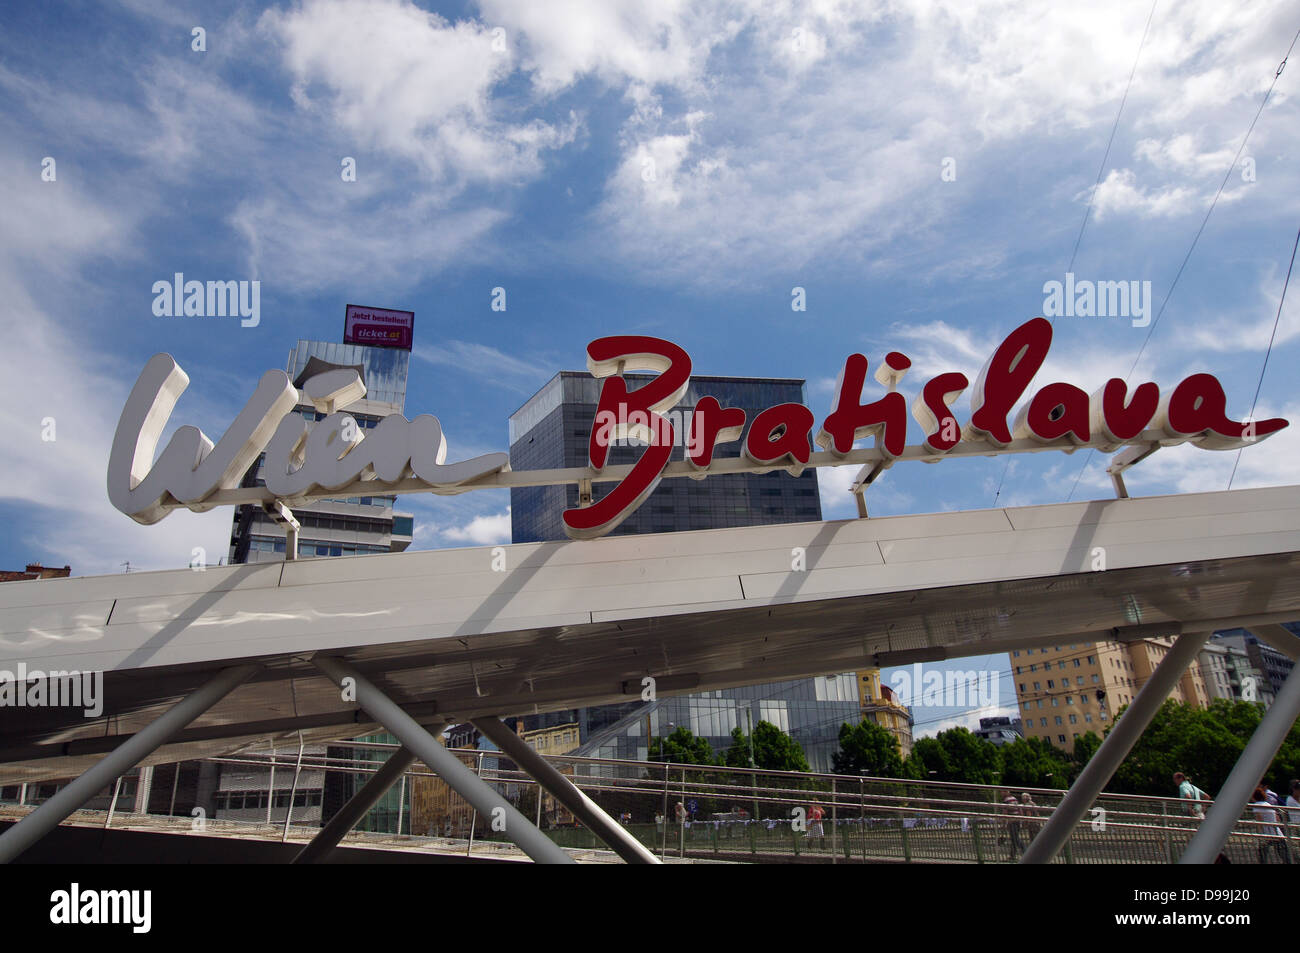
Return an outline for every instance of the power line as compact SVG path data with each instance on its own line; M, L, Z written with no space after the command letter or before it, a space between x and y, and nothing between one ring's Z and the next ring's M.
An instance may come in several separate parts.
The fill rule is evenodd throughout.
M1250 137L1257 122L1271 95L1300 36L1300 30L1297 30L1255 114L1232 161L1229 165L1217 192L1200 224L1155 317L1150 326L1131 368L1125 378L1126 383L1135 370L1167 306L1203 232ZM1077 475L1067 500L1071 499L1094 451L1090 448Z
M1090 215L1091 208L1105 171L1109 155L1136 72L1158 1L1153 1L1127 83L1111 129L1107 144L1103 154L1096 180L1088 198L1066 271L1071 273ZM997 505L1006 476L1009 470L1010 458L1004 460L1004 466L995 495L993 506Z
M1154 0L1152 4L1129 78L1111 130L1109 139L1099 169L1096 181L1090 194L1066 272L1072 271L1074 263L1090 214L1091 207L1103 176L1116 133L1130 90L1158 1Z
M1255 418L1255 411L1271 351L1273 346L1295 259L1297 250L1300 245L1300 230L1298 230L1280 299L1274 324L1264 359L1248 419L1253 422ZM1239 448L1228 484L1230 490L1244 448Z

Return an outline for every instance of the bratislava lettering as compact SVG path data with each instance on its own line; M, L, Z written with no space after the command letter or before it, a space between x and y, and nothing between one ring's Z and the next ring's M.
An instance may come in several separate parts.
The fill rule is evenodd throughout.
M1130 393L1124 379L1113 378L1092 395L1069 383L1050 383L1038 390L1012 421L1010 415L1046 359L1052 340L1052 323L1037 316L1014 330L987 361L971 389L972 414L966 426L960 426L950 407L971 384L961 372L944 372L927 381L910 409L926 436L920 447L906 447L908 404L897 388L912 363L902 352L889 352L873 376L888 392L874 401L862 402L869 361L862 354L850 354L838 379L831 411L814 435L815 414L802 404L785 403L761 411L750 424L742 446L743 455L759 467L783 467L796 476L811 462L813 441L828 452L830 466L849 456L856 441L870 437L886 463L908 456L935 463L964 441L996 454L1019 440L1070 451L1086 445L1109 452L1152 431L1149 440L1166 446L1195 440L1204 449L1227 450L1249 445L1289 425L1281 418L1244 423L1227 418L1225 392L1216 377L1206 373L1192 374L1164 395L1154 382L1141 383ZM676 442L674 425L663 413L680 402L690 382L691 360L678 345L648 336L619 336L599 339L588 346L588 367L593 376L604 379L589 444L590 465L598 472L605 466L611 444L630 437L648 445L637 463L612 491L590 505L563 512L566 533L577 539L606 534L628 517L658 485ZM740 408L722 408L714 397L702 397L691 414L685 456L695 475L706 475L713 463L717 444L742 440L747 416ZM631 392L620 374L625 370L651 370L658 376Z
M831 409L818 428L812 409L789 402L764 409L748 422L746 412L704 395L690 409L679 407L690 385L691 360L682 347L648 336L604 336L588 345L588 369L603 382L590 436L589 467L557 475L556 482L615 482L600 498L561 514L570 538L597 538L618 526L653 492L668 468L674 446L684 446L685 472L675 463L673 474L705 479L717 466L717 446L740 441L744 469L754 472L782 468L797 476L805 467L864 462L854 443L872 437L871 459L887 466L902 458L936 462L956 453L990 454L1090 447L1107 453L1125 445L1194 443L1204 449L1227 450L1250 445L1288 426L1285 419L1238 422L1226 416L1227 397L1218 379L1207 373L1192 374L1164 394L1152 381L1130 388L1122 378L1112 378L1093 394L1061 381L1044 385L1011 417L1051 349L1052 325L1039 316L1018 327L997 347L973 384L957 370L938 374L925 383L909 408L925 437L919 445L907 446L908 402L898 388L912 363L905 354L890 351L873 374L886 393L863 402L869 360L861 354L850 354L840 374ZM389 415L366 433L343 408L364 396L365 386L355 369L332 369L305 381L301 394L282 370L266 372L248 403L216 445L195 427L181 426L155 462L155 448L189 379L169 355L157 354L149 361L128 398L115 435L108 468L108 492L112 504L139 523L155 523L174 508L212 509L214 493L237 488L252 463L265 452L263 502L301 503L339 492L356 495L389 491L449 493L526 484L510 480L508 454L498 452L447 465L445 437L437 417ZM606 471L610 448L630 440L645 446L634 465ZM962 426L951 407L969 387L972 414ZM326 415L311 428L293 409L307 403ZM648 370L654 378L630 390L623 372Z

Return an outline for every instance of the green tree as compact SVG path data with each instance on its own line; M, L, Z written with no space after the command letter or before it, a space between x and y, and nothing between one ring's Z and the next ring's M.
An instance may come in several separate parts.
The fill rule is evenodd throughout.
M1073 759L1075 763L1075 775L1085 767L1102 743L1102 739L1095 731L1089 730L1075 740L1073 754Z
M768 721L759 721L754 727L752 739L755 767L766 770L798 771L809 772L810 768L802 748L795 740ZM750 738L737 727L732 732L732 744L724 754L723 761L728 767L747 767L750 763Z
M713 765L717 763L713 750L705 738L694 736L692 732L684 727L679 726L666 738L652 737L649 747L649 761L665 761L681 764Z
M832 769L835 773L857 775L865 774L876 777L901 777L904 770L898 742L894 735L879 725L865 719L857 726L844 723L839 732L839 750L832 755Z
M955 773L945 748L936 738L927 737L918 739L914 742L912 750L904 766L904 776L920 780L952 780Z
M947 775L935 775L936 780L992 785L997 784L1001 773L1001 760L997 747L990 742L975 735L964 727L956 727L939 733L935 739L943 748L948 766Z
M1166 701L1116 773L1108 789L1116 792L1164 796L1175 796L1172 773L1181 771L1212 796L1218 792L1262 717L1263 707L1260 703L1220 700L1203 709L1170 700ZM1283 792L1286 782L1300 771L1300 727L1294 724L1265 776L1275 789Z
M1069 756L1045 739L1036 737L1018 739L999 748L1002 763L1001 780L1006 786L1022 787L1067 788L1070 781L1074 766Z

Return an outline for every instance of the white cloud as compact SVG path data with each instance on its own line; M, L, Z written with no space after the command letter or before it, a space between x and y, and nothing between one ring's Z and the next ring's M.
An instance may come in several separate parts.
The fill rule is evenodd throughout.
M326 114L362 149L376 149L418 161L435 180L503 180L538 172L541 152L567 144L577 132L576 118L564 126L552 126L538 120L519 123L498 118L491 92L514 68L507 43L504 53L493 49L494 34L486 24L467 20L452 23L405 0L308 0L290 11L269 11L261 22L284 42L283 59L294 80L292 96L302 110Z
M476 516L463 526L454 526L442 530L441 535L451 541L472 543L476 545L486 545L511 542L511 526L510 507L503 513Z
M11 361L0 381L0 498L21 502L32 509L18 542L49 555L47 562L70 565L75 575L120 572L128 560L133 568L177 568L189 565L193 547L202 547L213 565L227 553L231 517L229 509L207 514L175 514L153 527L140 526L109 505L105 483L110 442L130 384L114 377L114 366L93 350L67 346L77 337L77 318L53 319L49 307L69 307L80 286L81 267L130 239L134 227L125 214L93 199L70 180L31 186L36 176L30 169L19 172L9 156L0 157L0 206L19 211L27 225L19 236L5 230L0 261L0 295L18 318L6 327L6 346L22 359ZM46 418L53 419L53 440L44 440ZM21 273L11 267L14 261L25 261ZM195 407L192 393L181 407Z
M1162 188L1148 189L1138 185L1135 173L1127 169L1112 169L1097 188L1093 201L1093 208L1098 222L1113 214L1133 213L1143 217L1171 217L1184 214L1200 204L1196 191L1190 188L1179 186L1169 186Z
M437 366L454 368L459 371L485 377L517 391L531 394L555 374L545 365L514 357L488 345L458 340L446 340L434 345L417 345L412 352L416 358Z

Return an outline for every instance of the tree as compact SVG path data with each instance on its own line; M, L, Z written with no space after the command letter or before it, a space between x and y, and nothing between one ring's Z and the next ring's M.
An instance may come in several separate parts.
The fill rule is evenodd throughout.
M1172 775L1176 771L1182 772L1213 797L1221 787L1262 717L1263 706L1258 703L1218 699L1205 710L1167 699L1117 771L1108 789L1116 792L1165 796L1175 796ZM1282 791L1286 782L1300 771L1300 725L1293 725L1265 776L1276 790Z
M713 765L717 763L713 750L705 738L694 736L692 732L684 727L679 726L666 738L652 737L649 746L649 761L665 761L681 764Z
M1068 755L1041 737L1018 738L999 749L1002 762L1001 780L1004 785L1017 787L1038 787L1063 789L1068 787L1073 769L1073 763Z
M943 748L948 766L946 774L935 775L935 780L941 780L990 785L997 784L1001 773L1001 761L997 746L986 740L975 735L964 727L956 727L939 733L935 739Z
M766 770L799 771L807 772L811 770L801 746L776 726L766 721L759 721L754 727L752 738L754 766ZM724 754L723 761L728 767L748 767L750 763L750 738L737 727L732 730L732 744Z
M867 775L878 777L902 777L903 765L898 742L894 735L879 725L864 719L861 723L855 726L844 722L839 733L840 749L832 755L832 769L836 774Z
M954 771L945 748L937 739L928 737L915 740L912 751L904 765L904 776L921 780L937 779L942 780L953 780Z
M1089 730L1075 740L1073 755L1076 769L1075 775L1084 768L1102 744L1102 739L1095 731Z

